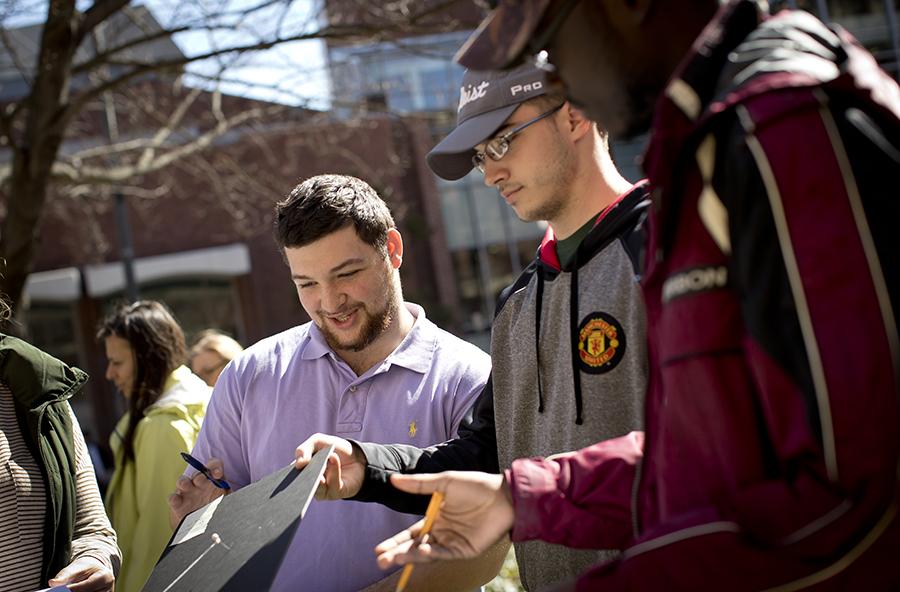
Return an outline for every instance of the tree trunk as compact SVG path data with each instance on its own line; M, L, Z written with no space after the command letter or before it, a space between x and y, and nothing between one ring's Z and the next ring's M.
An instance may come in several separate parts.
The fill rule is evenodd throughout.
M0 255L5 261L0 287L14 311L18 309L25 283L38 249L41 217L47 195L51 171L61 145L68 113L67 109L72 63L77 44L76 33L79 15L75 8L75 0L55 0L48 5L48 16L41 38L41 46L35 79L28 96L23 101L24 132L13 147L12 175L6 188L7 198L7 216L0 235Z

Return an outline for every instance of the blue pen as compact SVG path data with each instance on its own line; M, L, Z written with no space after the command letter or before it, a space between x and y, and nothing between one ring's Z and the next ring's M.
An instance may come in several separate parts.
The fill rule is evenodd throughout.
M205 476L205 477L217 487L221 489L230 489L229 483L223 479L217 479L212 476L210 470L201 462L189 454L181 451L182 458L190 465Z

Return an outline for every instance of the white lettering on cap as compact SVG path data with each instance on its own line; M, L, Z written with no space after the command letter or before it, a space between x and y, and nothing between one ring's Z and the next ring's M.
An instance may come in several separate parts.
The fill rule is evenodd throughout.
M522 84L513 85L510 90L512 96L516 96L516 94L538 90L543 88L543 83L540 81L535 81L535 82L522 85Z
M464 106L472 102L485 96L486 92L486 88L491 84L487 81L483 81L477 86L470 85L461 87L460 90L460 98L458 107L458 111L462 110Z

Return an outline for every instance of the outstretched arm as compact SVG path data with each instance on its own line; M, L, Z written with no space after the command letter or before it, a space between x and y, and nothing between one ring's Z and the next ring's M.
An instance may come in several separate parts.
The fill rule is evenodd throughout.
M495 473L499 472L494 414L492 380L490 376L472 409L471 414L459 426L458 437L443 443L423 449L405 445L386 445L354 442L366 459L366 470L363 485L353 500L378 502L398 511L423 514L428 502L427 498L398 491L391 484L391 476L396 473L414 474L433 473L451 470L468 470Z
M513 523L513 507L508 488L502 475L481 473L472 471L450 472L430 475L394 475L390 481L401 491L426 496L438 491L444 494L444 500L429 534L420 537L424 519L378 545L375 550L381 568L410 563L426 563L438 560L457 560L477 557L505 538Z
M398 473L432 473L447 470L473 470L497 473L498 467L491 382L490 378L476 401L469 416L461 422L455 439L424 449L406 445L390 445L351 441L323 434L315 434L298 446L296 456L296 466L303 469L318 449L334 444L335 450L329 460L318 495L325 499L347 499L381 503L397 511L423 514L429 498L395 489L390 482L391 475Z

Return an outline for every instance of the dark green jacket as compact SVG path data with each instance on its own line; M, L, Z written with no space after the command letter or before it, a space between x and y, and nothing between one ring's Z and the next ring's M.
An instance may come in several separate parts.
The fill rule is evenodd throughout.
M89 377L83 371L69 366L21 340L0 334L0 380L8 386L13 395L17 417L27 444L41 467L47 490L47 513L44 532L44 550L42 580L44 584L69 563L70 552L75 520L75 479L76 463L72 424L67 400L81 389Z

